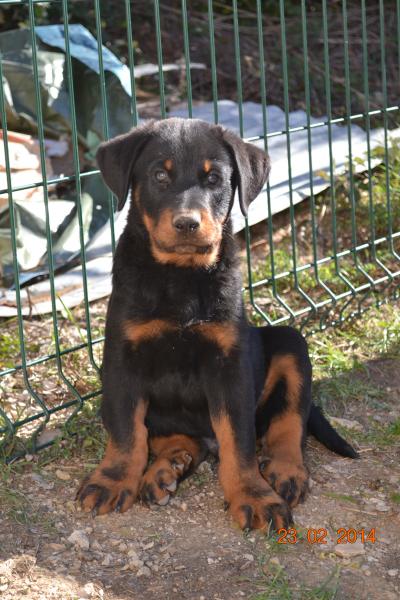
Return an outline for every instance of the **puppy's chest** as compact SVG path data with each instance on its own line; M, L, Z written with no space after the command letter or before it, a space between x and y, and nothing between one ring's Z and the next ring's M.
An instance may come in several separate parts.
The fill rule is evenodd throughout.
M238 323L230 319L222 318L192 318L185 320L162 316L155 316L141 319L126 320L123 326L125 339L129 344L131 350L138 359L140 355L146 356L147 361L152 357L152 362L160 360L166 365L173 363L180 367L183 363L196 362L202 359L204 353L213 353L228 356L239 341L239 328Z
M206 358L214 356L228 356L238 343L239 329L237 312L240 307L240 287L237 291L230 287L231 294L226 294L226 286L210 277L182 278L157 281L153 278L149 281L143 281L146 285L135 287L132 296L132 302L122 324L124 338L128 343L137 364L150 365L153 373L177 369L181 371L185 368L189 371L197 368L197 364L204 364Z
M139 318L154 317L169 319L183 327L187 327L196 322L209 321L221 318L223 314L230 310L230 302L226 300L223 287L205 278L194 279L186 278L164 278L160 276L149 281L140 289L136 289L134 293L134 311Z

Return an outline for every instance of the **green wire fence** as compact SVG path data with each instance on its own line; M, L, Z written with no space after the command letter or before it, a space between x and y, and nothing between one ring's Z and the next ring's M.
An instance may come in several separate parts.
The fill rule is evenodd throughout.
M211 101L214 122L220 122L221 98L236 100L238 131L245 138L244 102L252 100L261 104L262 135L246 139L252 142L263 140L267 153L274 138L284 139L287 155L289 208L274 216L269 182L266 191L269 218L238 237L243 247L245 283L244 292L250 318L257 324L294 324L308 334L364 313L371 306L398 299L400 276L400 142L391 132L399 127L400 51L400 0L368 2L319 2L212 0L162 2L82 0L0 0L3 26L18 14L18 26L29 31L29 66L34 86L34 116L40 161L40 178L23 185L13 184L14 163L10 152L9 114L5 68L8 58L0 54L0 104L6 185L0 194L8 198L6 226L8 230L16 317L2 320L0 336L0 441L6 458L50 444L86 402L100 395L98 376L100 370L106 300L90 302L90 283L87 271L87 242L81 198L83 184L100 177L94 162L84 158L76 98L85 81L76 81L70 38L71 23L83 22L97 40L98 89L101 117L99 140L111 137L110 113L113 109L113 94L105 69L105 43L124 59L130 73L129 126L148 116L166 118L176 103L185 103L189 119L200 102ZM65 82L68 99L70 172L52 177L47 172L46 138L48 127L39 74L37 25L50 24L63 25ZM25 315L25 281L20 262L15 194L34 189L41 190L46 234L46 262L50 315ZM75 193L79 252L75 264L80 263L83 303L69 310L59 296L49 201L56 185L71 185ZM299 205L294 202L292 138L302 130L306 133L310 193ZM313 130L326 128L330 168L322 175L328 189L318 194L314 190ZM347 131L347 172L336 172L333 149L333 128L339 125ZM145 92L135 73L144 61L157 62L156 78ZM362 159L354 154L352 139L354 122L365 131L367 155ZM267 106L277 103L285 113L285 127L278 130L269 127ZM113 250L117 241L112 194L106 191L110 245ZM307 121L301 126L291 127L290 111L304 109ZM178 74L170 80L164 57L180 58ZM372 144L373 130L383 127L382 144ZM195 71L192 60L205 63L204 71ZM180 28L170 32L171 20Z

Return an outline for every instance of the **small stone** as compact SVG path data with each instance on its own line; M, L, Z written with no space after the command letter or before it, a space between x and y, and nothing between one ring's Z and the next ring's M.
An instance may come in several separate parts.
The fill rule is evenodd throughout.
M42 476L34 472L31 476L32 479L36 482L39 487L45 490L50 490L54 488L54 484L55 483L46 481Z
M73 573L77 573L81 570L82 564L83 563L79 560L77 560L73 562L72 563L70 566L70 572Z
M90 596L96 593L96 589L93 583L90 582L84 585L84 589L86 592L86 593L90 595Z
M278 558L276 557L272 557L269 561L270 564L275 564L273 565L281 566L281 564Z
M399 571L398 569L391 569L387 571L388 576L392 577L396 577L398 575Z
M48 444L54 441L54 440L62 435L62 433L61 429L55 428L53 429L44 429L40 434L37 440L38 445L43 445Z
M186 512L188 507L186 503L184 502L182 502L181 507L180 507L183 512Z
M93 553L92 552L84 551L80 554L81 561L90 562L96 559Z
M70 543L79 548L83 550L89 550L90 546L90 542L88 537L83 530L74 530L71 535L67 538Z
M254 558L252 554L244 554L243 557L248 561L253 562L254 560Z
M126 552L128 551L128 547L126 543L122 542L123 543L119 544L118 549L120 552Z
M55 472L56 477L61 480L64 481L69 481L71 478L70 474L66 472L59 469L58 468Z
M77 512L77 507L75 503L72 501L70 500L65 503L65 506L69 512L73 513Z
M130 569L133 570L139 569L143 567L144 563L143 561L138 558L130 560L128 564Z
M106 566L106 567L110 566L112 562L112 558L111 554L106 554L101 564L103 565L101 566Z
M214 559L213 559L209 557L207 559L208 564L214 564Z
M146 550L153 548L154 544L153 540L152 542L150 542L143 546L143 549Z
M15 563L15 559L8 559L8 560L0 562L0 583L5 583L3 582L7 581L6 577L11 575L14 568ZM3 578L4 575L4 580Z
M102 545L100 544L98 540L94 540L91 545L91 549L94 551L101 552L103 549Z
M79 592L79 598L85 599L93 597L96 593L96 591L95 587L93 583L88 583L83 586L83 587Z
M52 550L56 552L60 552L64 550L65 550L65 546L62 544L54 543L50 543L46 546L51 550Z
M363 426L357 421L343 418L331 417L330 415L329 420L333 426L338 425L350 430L361 431L363 431Z
M197 473L204 473L202 474L211 473L212 471L211 466L209 462L205 461L204 461L198 466L197 471Z
M151 571L149 567L144 566L142 567L141 567L137 573L138 578L139 577L144 576L149 576L151 575Z
M365 550L364 546L361 542L357 542L353 544L348 543L344 544L337 544L334 549L336 555L342 558L352 558L352 557L365 554Z
M135 532L134 528L127 526L122 526L118 528L118 533L124 538L129 537L134 530Z

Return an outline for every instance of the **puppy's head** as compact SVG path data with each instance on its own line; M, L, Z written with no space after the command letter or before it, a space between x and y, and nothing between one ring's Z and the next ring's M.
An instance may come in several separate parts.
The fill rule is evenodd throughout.
M223 227L229 217L233 202L234 194L237 188L242 212L246 215L249 204L258 195L268 176L270 163L266 154L253 145L245 143L233 133L221 127L198 120L172 118L161 121L151 121L123 135L101 144L96 155L100 170L106 183L117 197L119 211L123 207L131 188L132 198L148 232L153 256L159 262L191 267L210 267L217 261L223 232Z

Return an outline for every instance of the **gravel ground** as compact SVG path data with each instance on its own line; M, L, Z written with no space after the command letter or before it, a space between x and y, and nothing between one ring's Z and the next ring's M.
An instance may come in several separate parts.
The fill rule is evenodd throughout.
M80 434L34 456L26 456L24 464L16 465L10 470L3 466L0 475L0 596L2 600L31 600L97 598L109 600L172 598L214 600L245 598L253 600L325 600L340 599L397 600L400 596L400 361L397 357L363 361L364 368L351 371L351 376L335 382L345 388L350 397L344 405L336 401L336 426L359 449L361 460L343 459L329 452L310 437L307 442L306 460L311 476L311 491L304 504L294 510L297 544L291 533L279 543L277 535L266 536L256 532L244 533L235 527L223 509L222 491L218 483L216 461L212 456L201 464L194 475L181 484L168 506L149 509L139 503L126 513L93 518L77 509L74 497L81 478L95 466L93 451L87 451L87 443L95 444L95 455L99 452L101 435L89 439L82 415L77 420L81 427ZM357 543L338 543L340 529L356 531ZM352 400L351 389L372 380L375 388L366 387L361 400L358 392ZM90 419L90 427L98 433L97 425ZM371 392L380 390L379 399Z
M168 506L149 509L138 504L125 514L93 518L77 509L73 500L82 473L92 466L77 459L60 459L39 469L34 456L24 471L8 482L9 495L3 494L3 506L0 515L0 595L5 600L28 598L36 600L89 598L118 599L188 598L226 600L237 598L354 598L397 600L400 596L400 519L397 493L400 487L400 469L398 447L360 447L362 459L357 461L339 458L324 449L310 437L307 449L307 461L312 477L311 492L305 503L295 510L296 527L302 539L295 544L277 543L277 536L266 537L258 533L242 534L223 511L223 498L217 479L217 466L213 458L201 464L196 474L183 483ZM376 540L336 545L340 527L368 532L374 528ZM327 529L326 544L311 543L307 539L307 529ZM326 587L316 591L328 579ZM355 427L351 420L347 427Z

